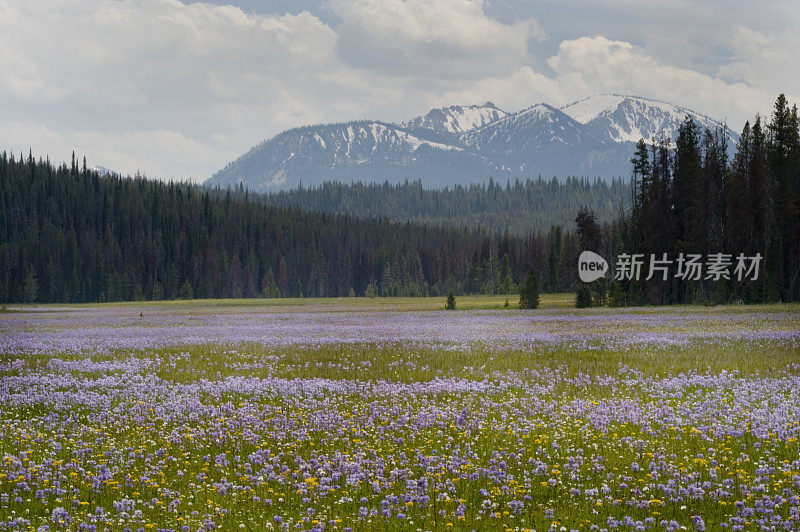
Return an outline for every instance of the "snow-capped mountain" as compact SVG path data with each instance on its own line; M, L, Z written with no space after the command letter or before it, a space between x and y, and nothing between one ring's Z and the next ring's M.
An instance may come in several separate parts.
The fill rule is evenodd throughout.
M422 138L397 125L372 121L361 121L341 124L302 127L286 131L258 145L214 175L207 184L226 186L242 183L249 188L258 190L302 184L318 184L326 180L387 180L394 181L416 176L438 186L445 186L456 176L483 167L484 173L488 173L488 163L482 163L477 155L456 144Z
M510 114L499 109L491 102L482 105L454 106L433 109L425 115L417 117L402 125L413 130L420 129L427 129L442 134L451 135L458 135L469 132L506 117Z
M241 183L256 190L319 184L327 180L381 182L420 178L425 185L435 187L484 181L491 177L501 180L520 178L583 176L608 178L629 175L634 143L641 138L648 140L662 134L674 137L681 122L689 115L703 128L724 127L720 122L680 106L633 96L599 95L559 108L542 103L515 113L503 111L490 102L482 105L441 107L401 124L367 121L301 127L286 131L256 146L215 174L206 183L210 185L229 186ZM726 128L732 148L739 137Z
M538 104L462 136L461 141L491 162L496 176L521 176L525 177L578 175L585 176L614 176L625 175L617 161L625 158L630 159L628 146L622 149L617 144L595 135L583 125L562 111L546 104Z
M499 161L510 157L524 161L541 152L553 149L559 150L588 143L596 143L597 139L586 133L581 125L561 111L546 104L538 104L461 136L460 140L465 144Z
M114 172L110 169L106 167L97 165L92 166L88 167L88 170L99 173L99 174L104 175L112 175L116 172Z
M669 135L674 139L680 125L687 115L692 117L701 129L706 128L713 129L725 127L723 123L689 109L660 101L633 96L604 94L595 96L564 106L561 110L588 128L596 137L609 139L615 142L636 142L642 138L649 140L662 134Z

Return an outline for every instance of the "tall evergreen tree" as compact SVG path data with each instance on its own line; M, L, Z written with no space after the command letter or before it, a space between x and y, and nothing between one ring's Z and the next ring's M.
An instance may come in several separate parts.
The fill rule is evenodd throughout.
M632 166L631 207L631 218L633 222L631 225L630 244L634 250L638 249L642 242L641 233L637 225L641 220L643 206L648 197L650 180L652 169L647 145L643 138L637 142L635 152L631 162Z
M767 151L767 166L772 189L772 203L776 212L775 245L773 254L775 275L780 280L779 291L782 300L796 300L798 296L798 278L800 274L800 205L797 192L800 188L800 133L798 129L798 118L796 106L790 109L785 95L781 93L775 103L772 119L768 126Z
M535 270L531 268L521 286L519 306L523 309L534 309L538 308L540 300L539 294L538 277Z
M692 252L697 252L705 247L705 221L707 213L705 199L701 194L702 172L702 160L700 144L700 132L699 128L692 118L688 116L680 126L675 148L674 163L675 168L672 178L672 200L673 211L676 221L675 234L676 246L679 251ZM669 177L661 175L661 181L668 181Z
M592 251L599 254L603 254L603 230L597 221L595 213L590 211L584 206L579 210L575 220L577 228L577 235L580 245L581 251ZM578 290L588 289L592 305L604 305L606 299L607 287L605 277L587 284L580 281L577 282ZM573 262L572 266L577 273L577 262Z
M561 226L553 226L549 231L547 237L547 277L545 283L545 290L549 292L556 292L560 286L559 279L559 275L561 268L560 262L562 257L562 230Z
M638 144L632 162L633 174L637 175L636 192L630 217L605 228L606 237L616 241L613 247L618 252L639 252L647 259L651 255L694 253L706 258L712 253L727 253L734 262L741 257L761 257L757 280L739 278L709 280L707 275L696 280L671 278L645 283L624 280L613 285L614 304L643 302L660 303L708 300L724 301L733 299L746 301L793 300L800 298L800 121L795 107L790 108L784 95L779 95L772 117L765 130L760 117L745 125L733 160L727 161L727 137L722 129L708 130L701 134L690 118L681 125L674 151L666 138L651 146L651 166L646 166L643 143ZM647 273L650 265L645 261L642 270ZM649 175L641 176L642 168L649 170ZM585 300L586 294L582 292L579 299Z

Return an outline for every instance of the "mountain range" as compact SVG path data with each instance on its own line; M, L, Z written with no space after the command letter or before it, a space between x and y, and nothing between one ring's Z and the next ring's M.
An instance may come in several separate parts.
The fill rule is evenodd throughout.
M226 187L242 184L249 189L262 191L318 185L326 181L398 182L419 179L428 188L487 181L491 176L496 180L577 176L609 178L629 176L634 145L641 137L647 140L664 134L674 139L680 124L688 114L703 128L724 128L732 150L739 137L722 122L677 105L636 96L604 94L587 98L559 108L541 103L516 112L505 111L490 102L480 105L441 107L400 124L368 120L300 127L288 130L260 143L206 180L206 185Z

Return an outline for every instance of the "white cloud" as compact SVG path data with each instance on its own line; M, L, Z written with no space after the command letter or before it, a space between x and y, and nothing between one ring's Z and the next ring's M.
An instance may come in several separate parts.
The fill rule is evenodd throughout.
M719 118L727 118L734 128L769 105L779 90L800 92L794 50L800 45L794 32L766 32L739 25L720 45L730 52L724 59L705 61L702 73L680 60L692 50L663 59L649 46L600 36L569 38L551 44L536 18L529 16L500 21L487 15L487 5L480 0L329 0L326 11L334 17L326 22L317 13L254 15L235 7L167 0L0 0L0 147L68 158L73 148L92 162L124 172L142 171L158 177L206 177L262 139L298 125L366 118L403 121L436 105L492 101L511 111L542 101L556 105L601 92L624 92L673 101ZM546 66L536 61L550 56Z
M218 164L219 156L214 146L200 142L175 131L155 130L108 132L89 130L52 129L37 123L12 121L0 121L0 150L16 154L23 153L26 157L30 148L36 157L48 155L55 164L70 160L73 150L79 158L87 154L103 154L95 157L88 155L89 165L104 166L126 175L132 175L139 171L152 177L174 177L170 169L177 166L184 170L174 178L201 181L206 178L208 166ZM221 154L229 159L239 155L231 150Z
M506 108L514 109L540 102L562 105L590 95L602 93L627 93L669 101L730 122L731 127L738 129L749 118L776 95L742 82L732 83L687 69L665 64L628 42L611 40L601 36L562 41L557 51L547 62L553 71L553 75L545 75L526 65L507 76L494 77L481 80L464 89L459 89L445 94L444 101L483 101L489 99Z
M736 26L725 40L731 51L731 59L717 68L717 73L720 77L735 79L751 85L764 85L777 88L789 95L800 96L800 79L797 75L797 51L800 47L800 34L793 30L779 31L768 33L758 31L742 26ZM787 76L787 73L794 73L794 76Z
M331 58L336 37L332 30L309 13L276 17L249 16L237 8L196 3L187 5L171 0L127 0L122 2L106 0L47 1L5 4L0 19L3 60L27 67L16 74L25 90L15 90L4 74L1 85L18 98L55 100L70 97L95 104L135 105L150 102L153 95L172 95L179 88L174 84L183 82L194 83L196 91L223 97L247 98L248 92L240 90L256 77L271 77L281 73L324 66Z
M221 157L234 147L209 144L213 134L247 128L251 140L236 147L239 152L274 128L287 127L315 118L324 104L315 75L340 68L334 52L336 32L308 12L273 17L248 15L237 8L197 3L188 5L172 0L45 0L38 2L0 2L0 114L7 119L29 122L32 115L50 130L89 136L96 131L118 136L136 132L170 132L207 148L206 166L199 175L207 175L227 161ZM162 163L146 168L151 174L181 177L197 174L197 165L185 166L181 153L163 153ZM89 158L124 171L133 166L116 150L106 150L107 142L86 146ZM139 167L151 156L141 152ZM33 148L38 151L46 149L33 139Z
M332 0L329 7L342 19L338 29L340 51L347 60L360 67L383 70L392 76L429 74L432 68L441 75L455 76L461 79L474 79L511 71L528 60L528 41L544 39L545 33L534 18L509 24L504 24L487 16L484 12L483 0Z
M610 40L604 37L583 38L561 42L557 55L549 59L548 63L565 85L573 89L577 87L586 93L605 92L633 93L644 96L668 100L723 119L727 118L738 122L751 114L766 100L774 96L744 83L730 83L692 70L664 64L627 42Z
M570 100L565 94L560 81L537 72L531 67L526 65L513 72L509 76L485 78L465 88L458 88L444 93L436 105L449 105L453 102L480 103L491 101L506 110L514 111L542 102L552 105L566 103Z

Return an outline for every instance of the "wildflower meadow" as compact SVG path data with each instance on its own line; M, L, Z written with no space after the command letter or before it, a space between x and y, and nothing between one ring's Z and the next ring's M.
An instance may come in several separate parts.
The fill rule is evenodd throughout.
M0 529L48 531L373 530L618 530L800 530L800 308L791 305L577 310L557 307L528 311L510 309L426 310L407 305L372 307L342 302L293 306L187 304L24 307L0 315Z

